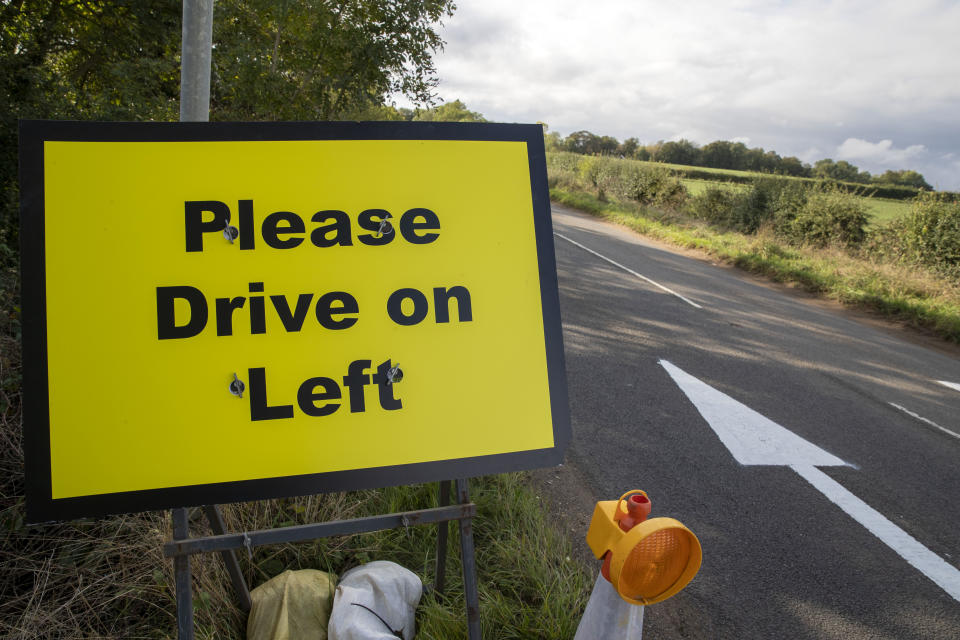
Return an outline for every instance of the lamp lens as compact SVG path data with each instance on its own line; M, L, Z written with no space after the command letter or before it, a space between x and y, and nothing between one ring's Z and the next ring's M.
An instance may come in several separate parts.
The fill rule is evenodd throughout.
M664 592L676 583L686 569L690 559L691 545L690 537L687 531L677 528L664 528L656 531L642 539L630 552L620 573L619 584L619 593L638 601L654 598Z

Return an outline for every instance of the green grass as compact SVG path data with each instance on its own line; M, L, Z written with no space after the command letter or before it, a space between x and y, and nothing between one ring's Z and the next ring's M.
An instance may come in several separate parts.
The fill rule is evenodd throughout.
M736 183L705 180L690 178L684 178L680 180L691 196L696 196L701 194L711 187L725 189L743 189L743 185Z
M636 160L639 164L656 167L668 168L683 173L692 170L725 176L734 176L746 179L751 179L759 177L769 177L773 174L758 172L725 169L688 165L683 165L668 163L661 163L649 161L644 161Z
M910 211L913 204L909 201L895 200L877 198L864 198L865 204L870 215L871 215L871 225L882 225L907 215Z
M644 209L602 202L591 194L567 189L553 188L550 193L553 200L630 228L642 234L682 247L700 250L718 259L752 272L764 275L775 281L797 285L808 291L854 306L876 312L933 332L947 340L960 343L960 293L954 283L917 270L869 261L839 250L789 246L770 234L749 235L719 230L674 216Z

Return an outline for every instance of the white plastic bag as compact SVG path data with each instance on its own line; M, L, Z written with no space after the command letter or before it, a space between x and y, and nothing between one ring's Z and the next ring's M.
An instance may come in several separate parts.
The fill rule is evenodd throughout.
M393 640L397 638L412 640L415 634L415 612L422 594L422 582L416 574L395 563L386 561L376 561L355 568L344 574L336 587L333 606L328 627L328 640Z
M621 598L611 583L599 574L597 580L578 628L574 640L641 640L644 606L630 604Z

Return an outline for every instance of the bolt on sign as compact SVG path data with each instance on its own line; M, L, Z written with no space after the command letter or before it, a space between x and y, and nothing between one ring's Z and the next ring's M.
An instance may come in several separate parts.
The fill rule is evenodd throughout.
M20 123L27 517L29 522L412 483L545 466L561 462L570 431L542 129L537 125L422 123L95 123L26 121Z

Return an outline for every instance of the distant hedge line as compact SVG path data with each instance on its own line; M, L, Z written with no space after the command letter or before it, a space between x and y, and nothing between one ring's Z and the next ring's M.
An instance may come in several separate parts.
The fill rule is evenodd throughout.
M774 174L757 174L775 178L780 177L787 180L795 180L813 183L830 183L848 190L855 190L874 197L898 200L910 200L914 198L921 192L917 188L899 185L883 185L873 184L867 185L858 183L788 176L781 176ZM750 184L758 177L754 175L741 175L713 172L708 169L693 167L677 167L673 169L684 178L723 182L731 182L743 184Z

